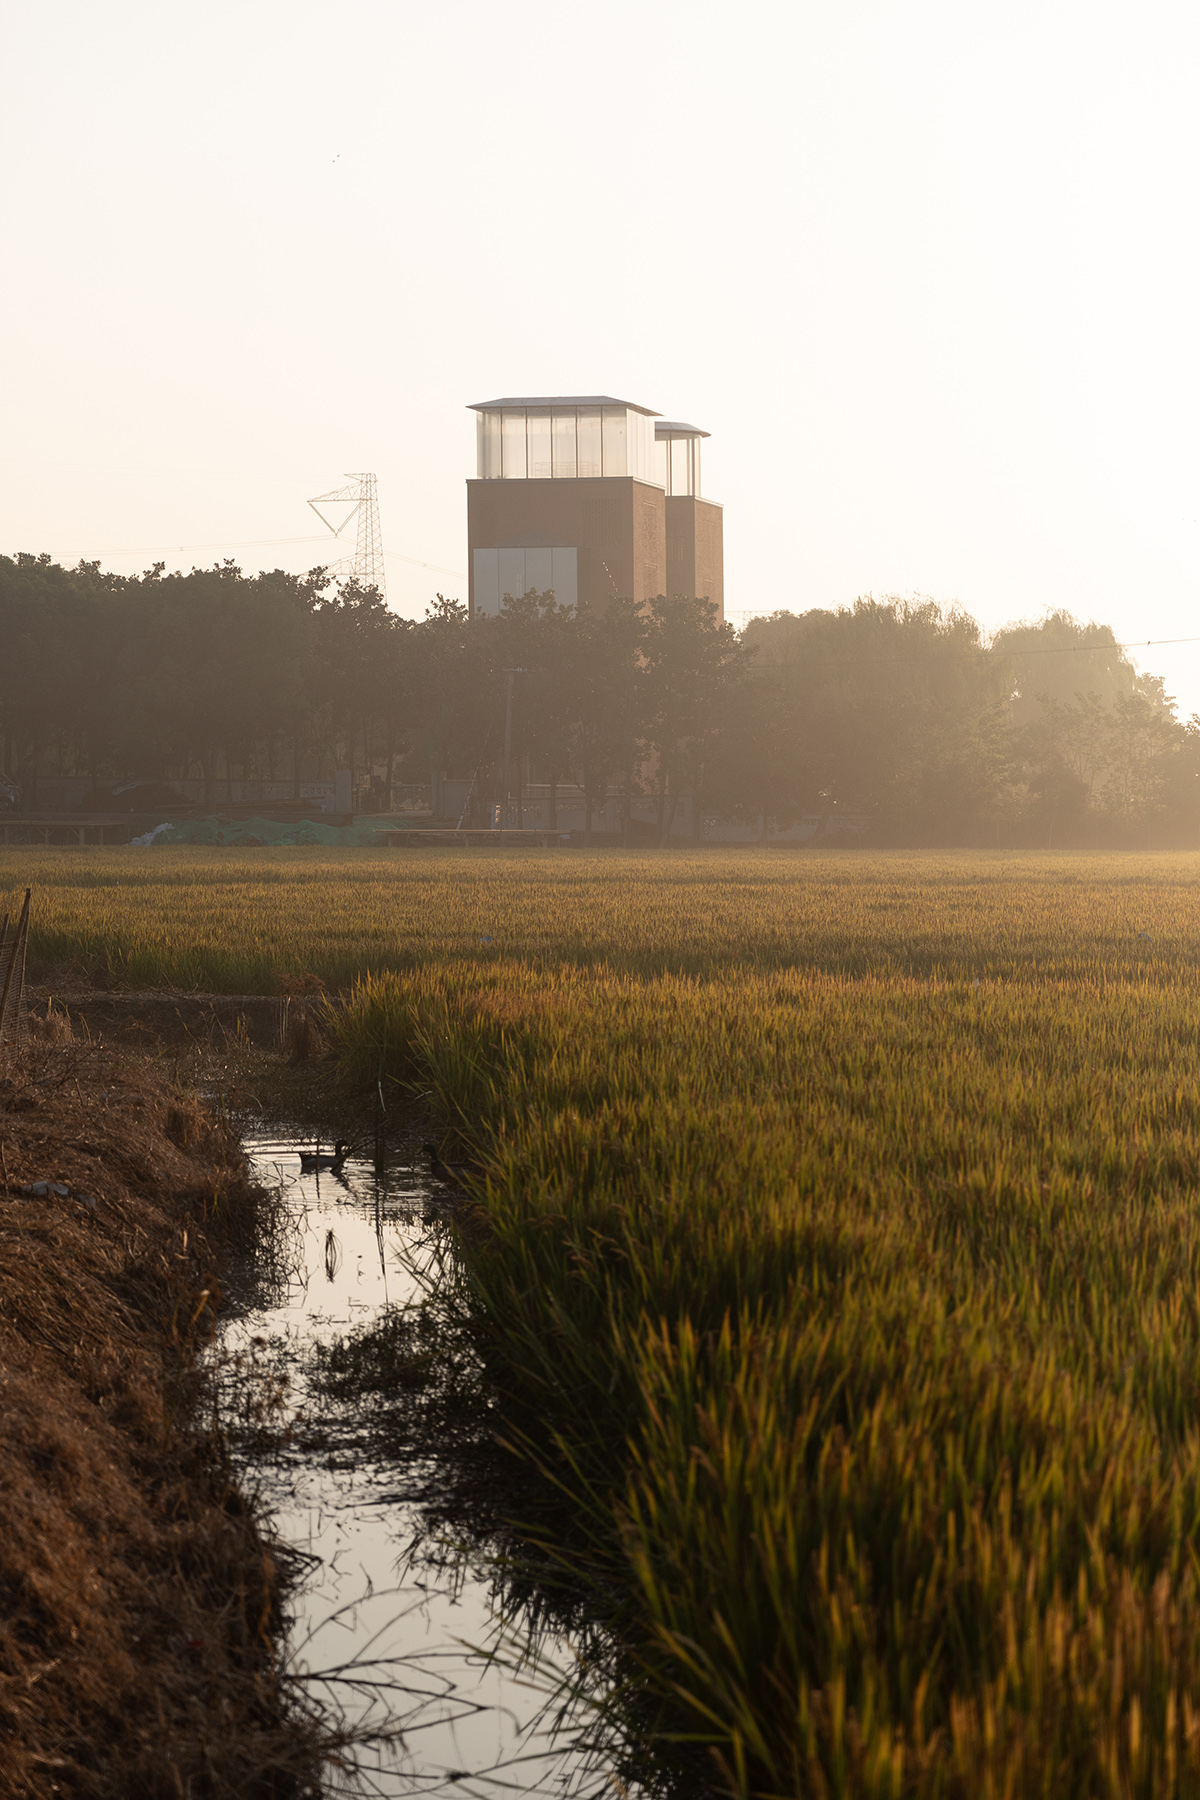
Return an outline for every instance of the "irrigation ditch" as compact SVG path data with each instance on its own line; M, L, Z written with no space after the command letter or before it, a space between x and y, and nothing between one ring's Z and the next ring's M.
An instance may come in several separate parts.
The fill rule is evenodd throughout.
M324 1051L311 998L107 994L35 984L28 991L21 1042L0 1072L0 1314L9 1513L27 1515L24 1546L10 1544L2 1579L17 1600L0 1675L0 1700L16 1723L0 1774L20 1794L252 1796L397 1795L665 1796L704 1791L689 1760L669 1766L643 1752L636 1682L607 1619L604 1595L564 1576L557 1546L571 1524L543 1483L509 1449L480 1365L461 1329L461 1233L475 1229L470 1181L429 1154L430 1122L412 1105L349 1089ZM110 1471L125 1472L122 1524ZM320 1146L323 1166L301 1165Z
M341 1752L342 1727L293 1695L282 1651L290 1557L238 1480L207 1408L204 1360L220 1305L220 1271L235 1260L265 1268L274 1260L282 1222L275 1198L248 1181L242 1150L226 1124L162 1069L76 1036L63 1016L33 1009L0 1057L0 1586L4 1601L0 1641L0 1791L25 1797L231 1795L282 1800L318 1793L321 1764Z

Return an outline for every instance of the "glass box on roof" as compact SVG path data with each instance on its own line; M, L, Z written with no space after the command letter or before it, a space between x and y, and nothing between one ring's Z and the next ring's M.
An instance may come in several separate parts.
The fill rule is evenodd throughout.
M701 440L709 434L693 426L680 423L658 420L655 424L655 438L660 461L660 485L664 486L668 496L701 496Z
M530 400L477 407L477 473L479 479L569 479L626 476L663 486L655 440L653 414L619 402L541 402Z

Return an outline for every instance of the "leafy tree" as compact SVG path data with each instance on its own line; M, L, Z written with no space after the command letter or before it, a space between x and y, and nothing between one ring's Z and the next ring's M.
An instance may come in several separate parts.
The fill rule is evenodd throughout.
M868 596L841 612L780 613L751 622L743 636L760 675L774 674L781 690L779 729L792 739L788 754L794 809L828 818L841 812L867 816L879 833L894 838L947 840L961 835L973 821L991 816L998 804L1006 769L1010 676L1006 663L984 647L977 623L959 609L943 609L931 601L875 600Z
M680 791L701 792L726 691L740 673L744 655L732 628L720 621L716 605L708 600L659 596L647 606L642 642L644 664L640 684L643 744L654 760L659 802L658 833L660 844L670 833ZM694 811L694 826L699 824L698 809Z
M1200 721L1181 727L1160 679L1139 673L1106 626L1081 624L1064 611L1008 628L987 645L967 614L926 601L862 598L849 608L761 616L738 639L706 601L660 597L648 606L562 607L551 593L507 597L500 618L470 621L461 603L440 595L419 624L396 618L373 589L331 581L327 570L247 576L232 562L170 574L161 563L132 579L27 554L0 558L0 754L34 806L45 774L152 778L201 775L211 805L237 777L301 780L349 765L386 791L397 769L424 778L432 767L473 778L479 799L501 783L507 669L521 669L514 705L514 750L551 789L552 823L558 782L573 778L584 790L588 827L615 784L627 797L651 784L660 794L657 836L666 839L680 794L726 817L785 822L802 813L859 815L884 842L968 841L1003 831L1025 838L1107 833L1112 841L1140 841L1151 825L1192 841L1200 827Z
M1021 626L999 635L1020 671L1023 659L1025 693L1017 692L1013 707L1018 751L1025 761L1025 784L1033 805L1029 817L1044 826L1049 843L1056 833L1078 831L1105 821L1123 834L1146 825L1165 810L1173 757L1180 753L1184 737L1161 678L1139 673L1105 626L1082 625L1063 612L1052 615L1039 627ZM1079 684L1085 675L1099 684L1085 689Z
M397 758L409 747L416 699L416 660L412 654L413 625L390 612L378 590L351 580L341 583L334 594L316 599L314 617L316 655L309 676L311 712L319 727L325 752L332 761L340 752L354 777L360 768L368 774L381 762L387 774L379 779L390 789Z
M566 712L570 720L569 767L584 794L586 836L592 836L596 807L603 804L609 784L617 780L625 785L626 805L635 780L641 722L642 653L646 632L645 620L633 602L614 598L601 610L581 604L566 624L562 669Z
M700 784L696 792L697 815L706 811L721 817L757 822L761 839L766 840L771 820L786 828L798 813L797 735L793 727L789 694L778 672L756 669L753 651L745 651L741 666L719 692L710 725Z
M439 594L414 633L413 654L414 709L412 766L423 776L433 768L477 777L486 758L499 756L502 743L504 667L494 619L470 622L465 604Z
M1038 721L1043 703L1071 704L1083 694L1095 695L1102 705L1111 705L1119 695L1133 691L1138 679L1136 670L1108 626L1092 622L1085 625L1061 608L1037 623L1019 623L1001 630L992 640L993 653L1010 661L1013 681L1013 723L1019 727Z
M570 698L572 688L573 608L558 605L552 590L540 594L533 588L521 597L505 596L499 624L499 647L504 669L520 669L514 713L515 748L519 757L531 759L549 785L549 825L557 828L557 787L570 773L572 746Z

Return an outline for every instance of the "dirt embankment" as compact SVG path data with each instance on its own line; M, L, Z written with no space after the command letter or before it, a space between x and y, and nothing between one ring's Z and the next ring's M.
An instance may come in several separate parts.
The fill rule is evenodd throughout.
M200 1800L204 1796L286 1799L315 1792L316 1732L286 1715L275 1677L279 1582L274 1562L201 1419L196 1352L212 1329L217 1271L230 1238L257 1228L257 1207L234 1142L215 1119L144 1066L104 1046L38 1039L0 1065L0 1792L20 1800L59 1795L101 1800Z

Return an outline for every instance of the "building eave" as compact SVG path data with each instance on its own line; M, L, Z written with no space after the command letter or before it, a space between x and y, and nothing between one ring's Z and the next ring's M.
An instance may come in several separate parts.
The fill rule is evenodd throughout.
M511 410L620 407L656 419L660 416L654 411L639 404L605 395L585 396L518 396L506 397L470 404L467 409L477 412L489 412Z

